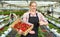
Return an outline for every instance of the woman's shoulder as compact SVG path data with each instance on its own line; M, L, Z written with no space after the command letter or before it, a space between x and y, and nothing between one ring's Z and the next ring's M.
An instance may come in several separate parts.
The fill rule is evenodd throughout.
M42 13L37 11L35 12L39 15Z
M30 13L28 11L24 13L24 15L28 15Z

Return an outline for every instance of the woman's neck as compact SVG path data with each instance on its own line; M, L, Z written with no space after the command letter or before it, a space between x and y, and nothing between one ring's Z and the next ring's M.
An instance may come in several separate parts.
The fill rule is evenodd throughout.
M30 13L34 15L36 14L36 11L34 11L30 10Z

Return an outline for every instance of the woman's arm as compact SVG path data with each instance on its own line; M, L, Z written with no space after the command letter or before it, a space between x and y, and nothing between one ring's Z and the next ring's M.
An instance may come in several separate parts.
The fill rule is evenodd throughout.
M39 15L39 21L40 25L48 25L48 22L47 21L41 13Z

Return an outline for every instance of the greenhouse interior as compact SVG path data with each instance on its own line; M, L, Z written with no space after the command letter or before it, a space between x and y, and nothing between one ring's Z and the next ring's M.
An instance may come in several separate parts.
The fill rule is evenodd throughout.
M19 17L21 20L22 21L21 17L22 19L22 15L28 11L29 9L29 5L31 1L35 1L37 4L37 11L41 13L45 18L48 22L48 26L42 26L40 27L39 25L38 32L38 37L60 37L60 0L0 0L0 37L20 37L22 35L18 34L18 32L13 28L9 26L13 25L11 24L14 23ZM45 29L47 31L41 31ZM11 20L12 18L10 17L13 17L13 20ZM12 16L15 15L15 17ZM11 15L12 14L14 15Z

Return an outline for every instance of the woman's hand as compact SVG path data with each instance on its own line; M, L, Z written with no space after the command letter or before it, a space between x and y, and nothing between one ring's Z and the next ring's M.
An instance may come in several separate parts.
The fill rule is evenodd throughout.
M35 31L31 31L28 33L32 34L35 34Z
M24 31L20 30L19 29L18 34L23 34L23 32Z

